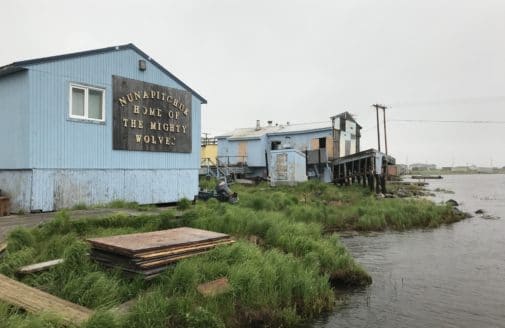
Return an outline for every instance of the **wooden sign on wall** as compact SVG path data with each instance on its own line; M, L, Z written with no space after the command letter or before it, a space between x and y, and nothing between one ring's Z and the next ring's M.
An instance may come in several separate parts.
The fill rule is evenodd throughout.
M113 76L113 149L122 150L166 152L177 152L188 153L192 151L191 93L181 90L117 76Z

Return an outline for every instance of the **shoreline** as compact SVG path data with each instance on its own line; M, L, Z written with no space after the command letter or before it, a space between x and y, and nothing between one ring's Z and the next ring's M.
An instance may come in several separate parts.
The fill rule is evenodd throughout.
M87 219L71 220L72 212L59 214L57 218L37 228L18 228L9 235L8 251L0 261L0 273L14 277L15 266L60 256L69 260L41 276L33 275L19 279L27 284L46 290L63 298L91 308L106 308L134 298L138 301L128 314L118 319L113 316L106 320L140 324L149 303L155 302L160 308L173 309L168 326L189 326L187 314L199 320L209 320L209 327L236 327L260 325L263 321L286 325L309 321L326 311L332 311L334 302L334 288L362 288L372 283L371 277L354 259L340 241L344 234L352 230L371 235L392 231L404 231L416 228L431 228L461 220L448 206L438 205L420 198L380 198L361 187L339 187L312 182L293 187L243 186L233 185L233 189L239 193L240 201L234 205L211 200L199 203L176 216L172 209L157 214L131 217L116 215L100 219ZM239 241L235 245L222 247L203 255L183 261L149 284L131 281L122 276L95 265L85 255L88 249L80 240L93 235L111 235L171 228L182 225L230 234ZM195 292L197 284L226 276L233 290L216 298L201 298ZM167 312L161 310L153 320L167 321ZM84 291L83 282L90 279L95 282ZM77 297L80 293L93 295L89 299ZM153 288L156 292L147 298L146 293ZM216 308L217 302L225 302Z

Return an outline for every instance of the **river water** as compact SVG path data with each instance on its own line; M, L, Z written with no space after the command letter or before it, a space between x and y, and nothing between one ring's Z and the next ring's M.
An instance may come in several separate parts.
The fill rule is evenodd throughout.
M339 293L337 306L334 312L320 318L314 323L313 327L466 327L470 328L491 327L505 327L505 175L452 175L440 180L429 180L429 189L442 188L454 191L454 194L436 193L435 201L444 201L451 198L459 201L461 209L473 213L478 209L484 209L488 215L502 217L498 219L485 219L478 215L454 224L433 229L394 233L386 233L371 237L362 236L342 239L344 243L359 263L372 275L373 284L365 289Z

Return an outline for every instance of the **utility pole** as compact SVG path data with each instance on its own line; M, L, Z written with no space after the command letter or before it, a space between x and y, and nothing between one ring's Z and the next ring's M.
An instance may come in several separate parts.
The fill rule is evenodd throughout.
M377 119L377 125L378 145L378 149L379 153L381 151L380 144L380 136L379 115L379 108L383 110L383 115L384 133L385 149L385 153L386 157L385 158L386 162L386 166L384 168L384 179L387 180L388 178L388 168L387 157L388 153L387 144L386 125L386 121L385 110L387 107L383 105L378 104L374 104L371 106L375 107L376 111Z
M379 112L378 110L380 105L376 104L373 105L374 108L375 106L376 111L377 123L377 127L378 145L378 150L380 153L381 148L380 137L380 133L379 116Z
M379 109L383 109L383 117L384 131L385 147L385 151L386 155L388 154L387 145L386 125L386 121L385 110L387 107L383 105L377 104L373 104L372 107L375 107L376 111L377 123L377 128L378 144L378 148L379 152L381 151L380 136L379 114Z
M383 115L384 133L385 150L385 154L388 155L387 137L386 126L386 116L385 111L387 107L385 106L380 107L383 109Z

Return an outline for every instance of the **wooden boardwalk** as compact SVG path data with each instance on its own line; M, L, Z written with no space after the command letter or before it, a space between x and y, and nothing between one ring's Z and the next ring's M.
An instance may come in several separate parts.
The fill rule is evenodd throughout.
M0 300L24 309L29 312L33 313L48 312L56 315L68 324L79 324L89 319L93 312L92 310L67 301L37 289L24 284L0 274Z

